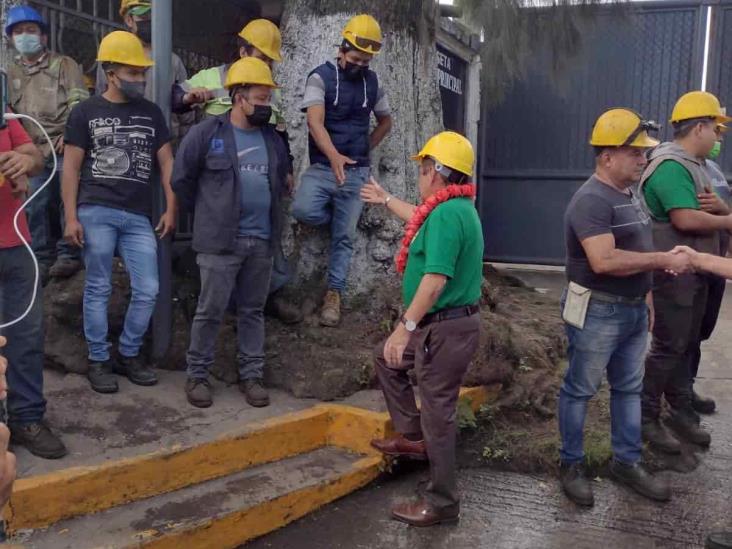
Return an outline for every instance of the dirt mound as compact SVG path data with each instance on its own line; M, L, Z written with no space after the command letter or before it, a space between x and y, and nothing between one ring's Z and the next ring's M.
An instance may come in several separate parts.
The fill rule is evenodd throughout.
M267 356L266 381L269 385L286 389L298 397L331 400L345 397L361 389L374 386L373 347L390 333L402 313L399 287L395 285L382 287L374 293L353 298L345 306L342 324L336 328L322 328L317 321L318 301L312 297L322 295L320 288L313 288L292 297L302 304L305 320L296 326L283 324L275 319L268 319L266 347ZM555 363L563 354L562 331L555 301L523 285L515 279L488 269L484 283L482 315L484 327L479 353L466 378L468 386L501 382L507 387L506 402L528 400L540 411L547 391L542 373L556 371ZM84 276L82 271L67 281L52 281L46 289L44 306L47 325L46 344L48 366L76 373L86 373L86 345L83 337L82 308ZM195 312L198 289L195 263L184 257L177 263L174 296L174 331L170 353L156 366L168 369L184 369L191 321ZM221 330L213 375L229 383L237 382L236 321L234 315L227 315ZM122 264L116 261L113 276L114 289L109 306L109 323L112 342L116 341L121 331L129 295L129 283Z

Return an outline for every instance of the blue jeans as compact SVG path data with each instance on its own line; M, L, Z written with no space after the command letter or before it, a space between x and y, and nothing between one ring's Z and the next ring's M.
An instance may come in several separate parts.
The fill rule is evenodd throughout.
M292 213L293 217L300 222L309 225L323 225L330 224L331 232L331 245L328 272L328 288L342 292L345 288L352 254L357 224L363 207L359 192L369 176L370 168L366 167L346 169L346 180L342 187L338 185L334 174L329 166L317 164L310 166L303 174L293 202Z
M29 315L21 322L0 332L7 338L7 346L0 351L8 360L7 380L9 388L7 404L10 422L18 424L38 422L43 418L46 408L46 402L43 396L44 339L43 324L43 300L42 289L39 284L36 301ZM34 267L28 251L23 245L11 248L0 249L0 323L5 323L21 316L28 307L32 294L34 279Z
M592 299L589 304L585 325L582 330L566 324L566 331L569 342L568 352L569 364L560 392L559 405L559 425L562 443L560 452L562 463L575 463L584 460L583 432L587 403L599 390L606 370L611 390L611 435L613 453L616 460L625 464L636 464L641 458L641 411L640 400L644 371L644 356L646 351L648 335L648 310L645 303L633 304L611 304Z
M83 302L84 330L89 349L89 359L94 362L104 362L110 359L108 336L108 303L112 290L112 270L114 253L118 248L130 277L131 297L119 342L119 353L126 357L134 357L138 355L154 309L159 288L156 239L149 219L142 215L100 205L80 205L78 212L78 218L84 229L84 241L83 256L86 267L86 277Z
M39 262L48 266L52 264L57 256L60 259L73 259L78 260L80 256L79 250L69 244L62 238L56 240L53 235L50 211L57 208L60 221L62 236L65 224L63 204L60 194L60 183L63 166L63 156L59 156L58 170L49 184L26 208L27 217L32 239L32 247ZM29 179L30 193L37 191L45 182L51 174L51 167L47 167L40 174Z

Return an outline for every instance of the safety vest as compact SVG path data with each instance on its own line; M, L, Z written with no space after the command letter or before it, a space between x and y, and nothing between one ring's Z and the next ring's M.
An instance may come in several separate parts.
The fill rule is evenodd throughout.
M640 182L639 191L639 197L645 208L649 211L645 198L644 190L645 184L660 164L667 160L672 160L677 162L687 169L692 176L697 194L705 193L712 186L709 178L700 161L687 153L679 144L668 142L660 145L652 151L649 158L650 162L646 168ZM718 254L720 247L719 232L700 234L678 231L670 221L661 221L653 218L653 238L656 251L665 252L670 250L679 245L686 245L700 252Z
M226 80L226 76L230 65L222 65L220 66L211 68L200 71L183 84L182 88L187 92L194 88L204 88L214 92L214 98L206 103L204 111L207 115L216 116L226 113L231 109L232 105L228 90L225 89L224 84ZM274 89L272 97L272 117L269 122L276 126L278 130L283 131L286 129L286 120L281 105L282 98L280 89Z

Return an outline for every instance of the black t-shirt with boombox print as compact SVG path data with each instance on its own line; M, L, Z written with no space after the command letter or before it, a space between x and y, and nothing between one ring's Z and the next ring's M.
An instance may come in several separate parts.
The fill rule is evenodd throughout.
M70 114L65 133L65 143L79 147L86 151L80 175L78 205L87 204L101 205L141 214L150 217L152 213L152 185L156 178L158 150L170 141L170 135L161 110L157 105L144 99L121 103L113 103L100 96L95 96L76 106Z

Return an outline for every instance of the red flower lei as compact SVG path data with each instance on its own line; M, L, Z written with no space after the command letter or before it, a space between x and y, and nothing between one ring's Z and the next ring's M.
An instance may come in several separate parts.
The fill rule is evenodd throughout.
M418 207L406 225L405 234L403 239L401 248L396 258L396 268L398 273L403 274L406 267L409 253L409 249L412 242L429 215L437 206L453 198L468 197L473 199L476 195L476 186L472 184L466 184L460 185L454 184L448 186L431 196Z

